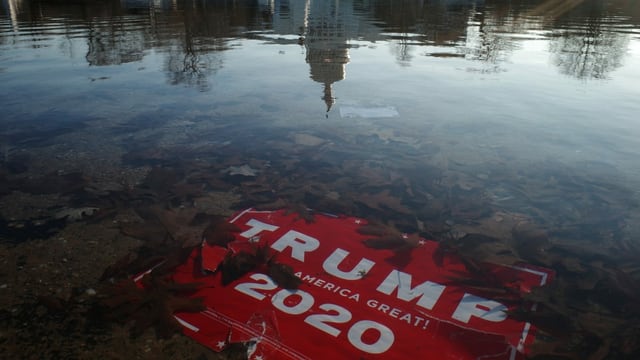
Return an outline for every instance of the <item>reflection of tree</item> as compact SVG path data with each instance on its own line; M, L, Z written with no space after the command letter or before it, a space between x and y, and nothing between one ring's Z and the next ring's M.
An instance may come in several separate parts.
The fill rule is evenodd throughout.
M620 65L631 36L615 31L611 22L620 21L637 25L640 17L640 7L619 9L621 0L612 0L613 5L595 0L528 0L517 2L498 0L357 0L351 1L323 0L112 0L67 2L32 0L1 0L13 26L35 24L52 19L69 19L69 38L77 36L77 19L88 28L86 60L92 65L109 65L140 61L150 48L166 49L165 69L169 83L207 89L207 77L222 66L222 52L227 49L227 39L242 37L257 39L265 29L295 37L281 37L275 41L296 43L298 35L306 51L306 60L310 68L310 77L324 86L323 98L329 110L334 103L333 84L344 79L350 39L361 41L387 39L399 65L409 65L419 48L428 48L427 56L464 56L478 65L483 72L498 71L520 42L513 34L521 34L551 26L556 29L552 37L550 49L555 63L563 73L582 78L602 78ZM59 35L59 29L33 25L28 32L34 37L52 33ZM607 10L631 16L626 19L607 15ZM7 41L6 32L0 38L0 42Z
M408 66L413 58L412 50L419 46L428 45L438 45L451 46L465 36L464 32L469 15L473 10L473 4L466 4L450 6L445 2L436 1L410 0L399 1L393 0L377 0L370 11L375 18L382 20L377 24L383 27L384 31L390 39L393 52L399 65Z
M586 19L585 23L570 29L559 31L553 39L550 45L550 51L554 54L553 61L560 69L562 73L582 79L601 79L606 78L608 73L621 66L629 41L628 35L612 31L604 27L602 17Z
M89 23L89 32L87 37L88 45L88 51L86 57L88 63L95 66L114 65L138 61L142 60L143 56L143 52L146 47L147 41L142 31L133 31L129 29L125 29L123 24L112 23L106 24L97 22L95 23Z
M410 63L413 57L411 53L411 48L409 39L406 36L394 43L392 48L395 55L397 61L399 65L404 66L410 66Z
M502 71L501 64L505 62L513 51L518 48L518 44L513 37L505 36L505 34L525 33L531 24L525 18L521 18L509 7L505 8L485 9L485 11L470 18L467 26L466 41L464 52L467 59L479 61L485 66L479 71L484 72L497 72Z
M420 0L393 2L395 1L377 1L375 9L376 16L380 16L385 22L386 31L392 34L391 50L394 54L399 65L404 66L409 66L413 57L411 53L412 48L411 44L419 45L419 40L415 41L416 35L426 29L424 20L424 16L429 12L425 6L424 1Z
M165 59L165 70L170 84L175 85L179 84L198 88L201 92L209 89L208 77L222 67L222 51L228 49L226 39L236 35L237 30L232 26L231 22L238 22L244 25L251 22L258 12L257 8L242 6L235 7L222 3L207 7L202 3L186 1L179 20L179 26L169 39L165 45L168 49L167 55Z
M409 66L413 57L411 53L412 48L411 44L412 44L413 31L412 26L416 24L415 19L416 9L411 6L406 6L406 2L401 2L399 8L398 12L400 15L399 26L397 30L399 34L398 38L393 40L391 48L399 65L404 66Z
M553 61L560 69L562 73L582 79L592 78L597 79L606 78L607 74L622 65L622 59L625 53L629 40L629 36L615 31L613 22L621 20L620 18L607 13L611 7L599 1L573 0L546 0L531 10L529 14L535 16L540 16L548 22L552 22L555 29L550 46L550 50L553 54Z
M207 53L200 50L187 47L185 49L181 44L177 44L169 48L165 62L165 69L167 73L169 83L173 85L180 84L191 87L196 87L201 91L205 91L209 89L208 76L215 72L222 67L222 60L218 57L216 53Z

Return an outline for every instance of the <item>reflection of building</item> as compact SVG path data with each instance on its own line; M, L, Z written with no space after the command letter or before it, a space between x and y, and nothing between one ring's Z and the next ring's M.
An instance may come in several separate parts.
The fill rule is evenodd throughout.
M348 45L348 39L345 27L345 23L351 19L345 19L345 15L353 12L347 12L348 8L341 8L339 0L331 1L319 0L315 1L307 0L306 5L304 40L306 51L306 60L310 67L310 77L315 81L324 84L324 92L323 99L327 106L327 113L335 101L332 91L332 84L345 78L345 65L349 62Z
M346 65L349 61L349 39L367 38L366 32L378 33L376 28L368 24L363 24L362 20L355 15L353 3L348 1L330 0L313 0L297 1L281 0L274 3L273 29L276 33L285 34L295 34L299 36L299 43L305 47L306 53L306 61L310 67L310 78L319 83L323 84L324 92L322 97L329 112L335 101L332 86L335 82L345 79Z
M11 23L14 31L18 32L18 14L20 13L21 9L21 0L6 0L5 8L8 10L10 19L11 19Z

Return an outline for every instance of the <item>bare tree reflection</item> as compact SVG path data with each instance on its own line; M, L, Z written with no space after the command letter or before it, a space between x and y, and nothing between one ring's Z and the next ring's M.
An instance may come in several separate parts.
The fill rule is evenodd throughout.
M476 61L482 66L471 70L486 73L491 73L504 71L502 65L508 60L512 53L520 47L520 42L510 34L523 34L540 26L539 22L523 15L521 7L510 3L496 3L480 12L474 14L468 19L464 48L465 58Z
M465 58L470 60L479 61L483 66L479 71L484 73L497 72L501 71L501 64L508 59L509 54L518 47L512 40L500 35L496 25L491 23L493 19L488 19L483 16L484 20L476 25L472 23L467 27L467 31L464 48Z
M586 33L578 34L567 31L554 39L550 46L550 51L554 53L554 64L558 66L562 73L582 79L594 78L595 79L604 79L612 71L621 66L629 41L629 36L611 32L598 32L590 34Z
M393 53L399 66L409 66L414 57L414 51L422 46L428 45L445 46L451 48L464 37L466 24L468 19L474 8L474 0L461 4L450 4L450 2L415 0L396 1L390 0L378 0L369 10L375 18L381 20L379 24L390 39ZM438 56L442 53L427 53L428 56Z
M423 41L427 40L428 36L421 36L429 27L429 22L424 22L428 15L435 7L424 4L424 0L415 0L398 2L390 1L377 1L374 11L376 16L384 20L386 31L390 33L392 38L391 46L391 50L395 57L398 64L405 67L410 65L413 56L412 52L415 47L421 45Z
M622 61L630 40L628 35L615 31L615 25L620 19L607 13L612 7L599 1L577 0L546 0L529 11L529 15L542 17L545 22L552 23L554 30L549 48L553 56L553 63L560 68L561 73L581 79L605 79L609 73L622 65Z
M142 60L144 52L148 41L142 31L132 31L124 28L124 24L118 24L115 20L113 23L97 22L90 22L87 24L89 28L87 39L88 45L88 50L86 55L86 59L89 64L94 66L115 65Z
M563 74L569 75L581 79L602 79L607 78L608 74L622 65L630 39L628 34L616 32L603 23L608 19L599 17L586 19L584 23L571 29L557 31L550 45L550 50L553 54L553 62Z
M610 72L621 66L632 35L615 29L618 22L637 24L640 20L640 7L625 0L612 0L606 3L599 0L525 0L516 2L504 0L356 0L350 1L320 0L113 0L72 2L68 4L57 0L2 0L3 8L11 27L16 31L32 22L45 22L55 18L74 20L59 22L69 30L68 40L77 36L78 24L86 25L87 52L85 58L93 66L114 65L139 61L152 49L163 51L165 73L169 84L193 87L206 92L209 88L208 79L222 67L228 39L241 38L257 39L271 31L281 34L298 36L300 40L284 36L267 40L297 43L305 47L311 78L323 85L323 100L329 110L334 103L333 84L344 79L351 39L374 42L381 39L387 41L399 65L409 66L417 54L438 57L463 57L470 60L470 71L498 72L522 43L522 36L533 30L552 30L550 50L553 62L563 73L579 78L606 78ZM28 27L33 37L50 32L58 36L58 29L47 27ZM7 33L0 35L0 42L7 41ZM624 19L614 14L625 14Z
M178 9L179 16L174 19L176 31L167 38L163 40L167 49L164 66L169 84L194 87L201 91L209 90L209 77L217 72L223 65L223 51L228 49L227 39L235 35L237 31L231 23L237 21L242 24L247 24L258 10L248 6L237 6L233 3L226 2L210 4L192 1L185 1L184 8Z
M209 64L206 58L206 53L202 53L194 44L194 38L193 33L189 26L191 22L189 19L194 14L191 12L186 12L184 19L185 29L182 37L169 40L171 43L168 47L165 59L165 70L170 84L175 85L182 84L188 86L193 86L202 91L208 90L207 74L209 71Z
M168 82L172 85L184 85L190 87L195 87L201 91L205 91L209 90L209 86L208 77L213 74L222 67L222 59L218 54L201 52L188 47L184 49L181 43L170 47L165 59L165 68L168 78Z

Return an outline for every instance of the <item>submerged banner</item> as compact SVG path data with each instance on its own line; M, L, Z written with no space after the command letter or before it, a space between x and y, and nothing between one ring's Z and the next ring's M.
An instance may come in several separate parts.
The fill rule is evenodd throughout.
M535 329L529 323L517 321L508 316L508 310L524 305L518 295L551 280L552 273L548 270L526 265L514 266L485 265L488 273L482 275L500 283L502 292L490 291L490 287L478 283L478 274L473 274L455 254L437 254L438 243L421 239L409 248L400 250L373 248L365 241L370 237L357 231L367 221L357 218L315 214L315 222L308 223L284 211L256 211L249 209L228 220L240 229L233 242L224 247L206 244L175 272L173 279L177 282L200 282L204 285L193 297L203 297L207 309L199 313L176 313L176 317L183 326L185 333L214 350L222 350L232 343L243 342L249 344L249 359L395 359L416 357L431 359L522 359L533 341ZM265 273L253 271L225 285L219 271L207 276L194 275L194 266L214 270L226 256L257 247L267 248L280 263L290 265L301 282L296 290L285 289ZM532 309L535 304L524 304Z

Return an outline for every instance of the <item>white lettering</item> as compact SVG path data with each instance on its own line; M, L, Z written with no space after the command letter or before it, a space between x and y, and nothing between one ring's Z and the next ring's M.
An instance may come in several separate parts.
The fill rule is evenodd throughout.
M393 270L382 283L378 286L377 291L390 295L397 289L397 298L406 301L410 301L418 297L421 297L416 304L422 307L431 310L442 294L446 286L429 281L427 281L411 289L411 275L397 270Z
M275 250L282 252L286 247L291 247L291 257L303 262L304 262L304 256L306 252L310 252L315 250L319 247L320 243L317 239L294 230L290 230L270 246Z
M266 295L256 290L273 290L277 288L277 284L268 276L264 274L259 273L255 273L250 276L253 280L259 281L260 282L253 283L249 282L245 283L241 283L235 286L235 289L258 300L263 300Z
M246 238L250 238L257 235L263 231L268 231L272 232L278 229L280 227L273 225L269 224L253 219L251 219L245 224L251 227L247 230L241 233L240 235Z
M304 281L306 281L310 283L314 282L316 279L317 278L307 275L303 275L305 276L301 279Z
M392 346L395 339L393 332L387 327L379 323L367 320L362 320L357 322L349 329L348 338L352 345L362 351L374 354L379 354L385 352ZM379 336L376 342L370 344L363 341L363 334L369 330L374 330L378 332Z
M275 293L271 298L272 304L278 309L288 314L297 315L301 314L309 310L313 305L315 301L314 297L310 294L304 291L298 289L293 291L285 289L283 289ZM292 300L286 301L290 298L299 298L299 301Z
M396 308L393 308L389 313L389 315L395 318L398 318L399 313L400 315L401 310Z
M406 313L406 314L399 318L399 320L401 320L407 322L407 324L411 324L411 315L410 313Z
M506 311L508 307L498 302L480 297L471 294L465 293L457 308L452 316L455 319L467 324L472 316L478 317L491 322L499 322L505 320L507 317Z
M336 286L332 283L328 283L323 286L323 289L328 289L326 290L330 291Z
M346 323L351 320L352 316L350 311L338 305L332 304L323 304L319 306L319 308L333 314L315 314L308 316L305 320L305 322L335 337L336 337L341 333L340 329L326 323L335 323L339 324Z
M338 248L324 261L323 266L324 270L330 274L339 278L347 280L358 280L368 273L375 263L372 261L365 258L362 258L357 265L352 268L348 273L337 268L349 254L349 251Z

